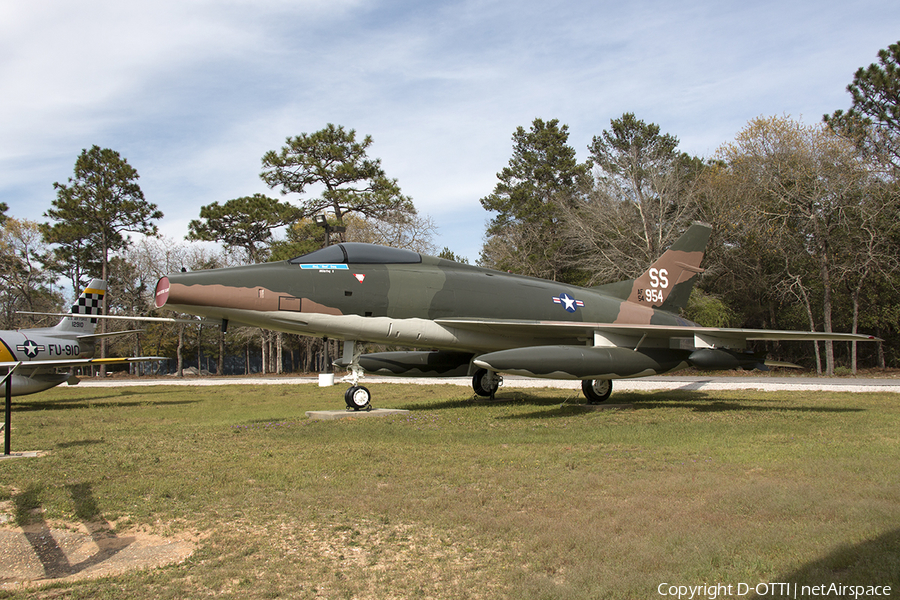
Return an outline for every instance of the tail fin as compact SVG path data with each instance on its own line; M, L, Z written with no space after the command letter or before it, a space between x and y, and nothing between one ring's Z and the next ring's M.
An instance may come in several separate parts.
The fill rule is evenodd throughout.
M704 270L699 267L711 232L711 226L701 223L694 223L688 229L674 244L637 279L609 284L594 288L624 300L676 313L686 306L693 286L698 276Z
M106 291L106 281L99 279L93 279L78 297L70 310L71 315L101 315L102 301ZM90 335L94 333L98 319L79 316L73 316L63 318L53 329L62 332L76 332L80 334Z

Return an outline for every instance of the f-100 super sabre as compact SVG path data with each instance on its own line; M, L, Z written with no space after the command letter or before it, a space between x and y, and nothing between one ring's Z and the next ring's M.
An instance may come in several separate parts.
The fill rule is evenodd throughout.
M409 376L471 376L476 394L490 396L496 391L503 373L545 378L580 380L588 402L602 402L609 397L614 379L650 376L694 366L706 369L755 368L765 357L745 351L749 340L873 340L869 335L702 327L679 316L702 269L700 265L711 230L706 224L694 224L654 263L636 279L587 288L462 264L407 250L360 243L340 243L288 261L174 274L159 279L154 305L227 323L237 323L291 333L344 340L343 357L335 363L350 368L345 403L356 410L369 407L372 394L358 382L365 372ZM427 349L360 355L357 341Z

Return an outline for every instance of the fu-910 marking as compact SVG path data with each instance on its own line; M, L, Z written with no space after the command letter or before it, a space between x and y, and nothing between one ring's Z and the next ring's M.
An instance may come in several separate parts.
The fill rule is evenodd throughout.
M40 392L65 382L75 384L79 379L70 372L71 367L101 362L108 365L123 362L139 362L158 359L155 357L109 358L93 358L99 336L95 332L96 322L100 315L103 298L106 292L106 283L99 279L93 279L79 296L70 309L55 326L6 331L0 331L0 373L8 373L10 368L16 368L11 378L11 395L16 396ZM104 333L106 337L134 332L135 331Z

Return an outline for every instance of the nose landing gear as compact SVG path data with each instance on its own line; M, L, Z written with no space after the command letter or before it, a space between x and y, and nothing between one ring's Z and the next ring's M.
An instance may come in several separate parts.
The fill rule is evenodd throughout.
M363 386L354 385L347 389L344 396L347 407L356 411L363 410L371 410L371 394L367 388Z
M359 364L360 351L353 339L344 341L343 362L347 364L350 372L342 381L350 383L351 387L347 389L344 395L345 402L348 408L355 411L366 410L372 410L371 401L371 392L365 387L359 385L359 381L362 377L364 373Z

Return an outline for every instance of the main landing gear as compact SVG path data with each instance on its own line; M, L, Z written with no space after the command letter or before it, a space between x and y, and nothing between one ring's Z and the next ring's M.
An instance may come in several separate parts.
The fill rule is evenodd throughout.
M598 404L603 402L610 397L612 390L612 384L611 380L597 379L599 380L582 380L582 391L589 404Z
M479 396L493 398L497 390L502 383L502 377L495 372L484 369L478 369L473 376L472 384L474 392Z

